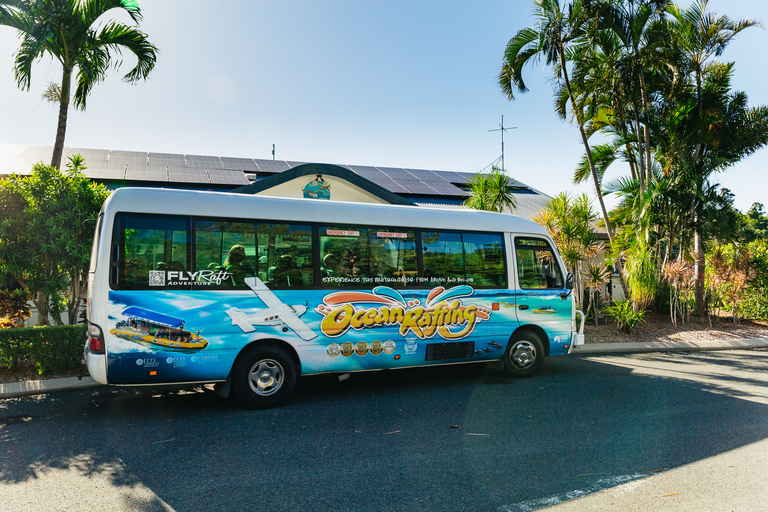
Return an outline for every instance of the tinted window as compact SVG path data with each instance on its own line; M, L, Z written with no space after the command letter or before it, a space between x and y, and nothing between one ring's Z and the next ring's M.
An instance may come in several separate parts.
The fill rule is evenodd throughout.
M468 284L475 287L506 287L506 267L505 267L503 238L501 234L433 232L422 232L422 240L425 286L454 286L458 284Z
M465 270L467 283L479 287L506 287L506 268L504 262L504 248L502 236L497 234L462 233L465 259Z
M542 239L516 238L515 243L519 282L522 289L564 289L564 281L554 252L547 241Z
M117 261L118 274L117 279L119 287L129 289L139 289L151 287L182 287L191 285L187 272L190 268L190 239L187 219L180 217L164 217L148 215L134 215L122 214L117 217L116 225L120 227L115 232L117 239L113 245L119 247Z
M245 287L244 278L256 276L257 251L255 230L253 223L229 221L200 220L195 222L195 266L196 276L195 283L199 286Z
M328 287L335 288L368 286L372 281L369 277L368 232L367 228L352 226L329 226L320 228L319 232L321 267L321 283Z
M261 223L256 226L258 244L256 270L259 278L272 288L296 288L314 285L312 239L312 230L310 226L293 224L277 223Z
M370 273L374 284L394 287L415 286L418 272L417 261L415 231L399 228L371 228L369 233Z

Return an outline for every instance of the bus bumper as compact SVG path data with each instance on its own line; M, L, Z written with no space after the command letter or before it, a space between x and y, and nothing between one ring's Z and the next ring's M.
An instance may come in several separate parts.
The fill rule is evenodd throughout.
M585 341L585 336L583 332L586 318L583 312L579 310L575 311L576 316L580 316L581 321L579 326L578 331L572 331L571 336L571 342L568 348L568 354L571 354L576 346L584 345ZM575 329L575 321L573 326Z
M106 354L95 354L90 351L86 345L84 354L84 358L86 366L90 375L97 383L105 385L109 383L107 381L106 362Z

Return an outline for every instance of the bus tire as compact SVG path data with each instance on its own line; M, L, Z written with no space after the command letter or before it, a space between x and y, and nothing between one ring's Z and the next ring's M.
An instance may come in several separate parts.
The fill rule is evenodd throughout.
M295 387L297 379L297 365L289 353L284 349L276 345L268 344L266 345L256 345L249 348L237 360L232 371L232 390L235 397L243 406L253 409L262 409L276 406L286 400L292 393Z
M544 347L538 335L529 330L523 330L513 335L508 343L503 360L504 372L509 376L518 378L531 376L538 372L542 365L545 356Z

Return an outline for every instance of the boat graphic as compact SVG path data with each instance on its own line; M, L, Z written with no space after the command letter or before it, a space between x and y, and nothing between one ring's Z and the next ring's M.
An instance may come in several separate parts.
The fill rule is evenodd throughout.
M129 307L121 313L128 319L118 321L114 329L110 330L110 333L123 339L170 349L185 350L198 350L206 348L208 344L207 340L200 336L200 331L192 332L184 328L185 321L174 317L137 307Z
M544 307L531 310L532 313L537 314L553 314L557 311L549 306L544 306Z

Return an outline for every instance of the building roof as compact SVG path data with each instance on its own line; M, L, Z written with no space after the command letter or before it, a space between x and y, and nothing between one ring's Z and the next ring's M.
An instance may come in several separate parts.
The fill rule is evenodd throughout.
M241 188L245 190L268 190L271 184L285 181L295 174L302 172L300 166L307 166L302 162L261 159L79 148L64 148L63 161L76 154L84 156L87 168L84 172L86 177L105 184L112 189L133 186L229 191ZM405 203L444 209L458 209L467 197L468 184L476 172L449 171L343 164L312 164L323 167L327 174L334 172L340 177L391 203ZM0 144L0 176L12 174L28 174L36 162L49 163L53 147ZM512 178L517 206L513 213L519 216L530 217L538 213L551 197Z

